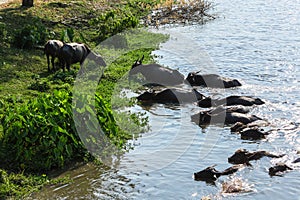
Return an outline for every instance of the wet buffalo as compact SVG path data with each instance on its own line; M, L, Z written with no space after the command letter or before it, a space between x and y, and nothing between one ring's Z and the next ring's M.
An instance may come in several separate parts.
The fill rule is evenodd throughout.
M244 149L238 149L232 156L228 158L228 162L234 164L244 164L251 165L249 162L252 160L257 160L265 156L268 157L275 158L279 158L285 155L277 155L270 153L266 151L262 151L250 152Z
M229 106L236 105L251 106L256 105L260 105L264 104L264 100L263 102L260 98L255 98L248 96L230 96L225 98L219 99L211 99L210 97L204 98L205 99L199 101L198 104L199 107L204 107L206 108L214 106L224 105Z
M182 75L179 71L167 68L162 66L158 64L148 64L146 65L142 64L142 62L144 58L144 55L140 60L136 60L131 69L129 73L130 78L131 77L136 74L142 74L145 79L145 84L150 85L155 85L170 86L182 84L184 81L184 75Z
M257 128L247 128L249 129L245 129L239 132L240 136L241 134L241 139L250 140L256 140L263 139L269 134L268 132L264 132Z
M147 91L137 97L138 100L143 102L146 103L162 103L166 104L171 103L169 104L187 103L196 102L200 99L204 98L204 96L196 90L195 89L189 90L177 89L173 88L171 89L166 89L162 91L157 92L153 91L154 92L149 92Z
M215 74L207 74L201 75L197 74L200 72L190 72L185 80L192 86L199 86L217 88L227 88L241 86L241 83L237 80L235 79L225 78Z
M242 108L234 109L228 108L225 110L218 109L221 111L216 113L216 109L207 111L202 111L198 113L191 116L193 122L200 125L210 124L233 124L238 122L242 122L243 124L247 124L253 122L257 120L263 120L255 115L245 114L248 111Z
M274 166L269 168L269 175L272 176L279 175L277 174L288 170L293 170L292 168L283 163L278 163Z
M300 162L300 158L298 158L291 163L299 163Z
M220 176L225 175L229 175L235 173L239 168L240 170L241 166L237 165L228 168L221 172L216 170L214 167L215 166L208 167L205 169L201 171L194 173L194 179L198 181L201 181L212 182L218 179Z
M248 124L243 124L242 122L238 122L234 124L230 127L232 133L233 132L237 132L237 133L249 128L252 129L259 129L259 127L270 125L269 122L263 120L259 120ZM263 131L262 127L260 130Z

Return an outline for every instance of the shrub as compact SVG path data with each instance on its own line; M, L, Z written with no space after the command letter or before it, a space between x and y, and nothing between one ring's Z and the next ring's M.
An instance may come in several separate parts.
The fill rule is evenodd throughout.
M76 156L80 155L84 152L84 148L75 132L72 121L71 101L70 94L64 91L55 91L53 95L42 95L38 98L32 100L25 104L18 106L8 107L6 110L7 115L2 120L4 134L2 142L7 148L7 153L11 154L10 158L15 158L9 161L10 163L14 163L15 167L20 169L25 168L32 170L38 170L49 169L53 167L59 167L64 166L65 162Z
M38 98L31 100L27 103L20 106L8 106L5 111L7 115L3 116L2 121L4 133L0 143L6 150L5 158L1 158L8 167L18 169L24 169L34 171L48 170L52 168L63 167L69 161L79 158L88 158L89 156L75 129L72 113L72 96L71 92L62 90L63 91L54 91L53 95L48 94L40 95ZM110 110L100 96L96 95L96 102L97 118L103 130L108 137L113 139L118 146L122 147L127 136L126 134L119 134L121 132L117 126ZM85 105L85 110L91 112L92 105Z
M102 41L111 36L121 32L122 31L126 29L133 28L137 26L139 22L139 19L130 12L129 9L125 9L127 10L119 10L119 14L117 10L113 10L103 14L98 17L91 20L90 23L91 25L99 27L98 28L99 32L98 40Z
M48 82L44 81L36 80L36 81L28 86L28 89L35 90L42 92L48 91L50 88L50 86Z
M25 104L18 106L12 103L13 106L8 106L5 110L6 115L2 115L2 121L4 133L2 140L0 142L1 146L5 148L7 153L4 159L6 163L10 163L9 167L20 169L24 169L36 171L44 170L48 170L54 167L60 167L64 166L66 162L78 158L86 158L87 152L75 129L72 113L72 96L71 92L62 90L63 91L54 91L53 95L47 94L41 95L37 98L32 100ZM125 133L118 128L112 113L107 104L100 96L96 95L94 99L95 101L95 108L98 120L104 133L111 139L113 144L120 148L124 147L126 141L130 135ZM83 96L76 103L81 104L85 103L81 110L89 115L94 114L92 108L94 106L91 101L87 101L87 97ZM87 120L82 120L82 125L91 123Z
M13 39L13 43L16 47L20 48L24 48L28 49L32 48L37 45L44 45L45 41L46 43L46 38L47 38L49 34L46 28L40 20L36 19L30 24L28 24L21 29L22 30L17 31Z
M7 24L0 22L0 40L3 40L1 41L5 40L5 39L7 35L6 25Z

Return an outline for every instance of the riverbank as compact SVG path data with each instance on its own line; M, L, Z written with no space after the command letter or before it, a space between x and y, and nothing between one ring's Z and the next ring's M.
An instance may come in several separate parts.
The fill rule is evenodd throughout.
M139 1L135 0L125 3L121 1L110 2L106 1L72 1L66 0L58 2L54 1L39 1L34 1L35 6L31 8L22 8L19 1L12 1L0 7L0 101L0 157L2 161L0 165L1 170L0 179L0 198L13 197L22 198L32 192L37 190L45 185L70 181L66 179L49 178L53 170L64 168L75 161L86 162L94 160L93 156L86 149L75 130L72 115L72 88L79 68L79 64L73 65L71 71L65 73L61 71L51 72L47 71L46 59L43 53L39 48L49 39L59 39L68 42L82 42L88 44L93 50L101 42L114 35L128 29L139 27L139 20L150 12L157 4L149 0ZM116 83L131 67L135 60L143 55L145 56L144 62L153 62L151 52L158 47L159 43L164 41L168 38L163 35L145 32L140 32L139 37L127 41L127 46L133 46L146 40L152 44L150 48L140 48L124 53L110 63L105 72L97 89L96 108L98 120L113 143L119 148L123 150L130 148L125 142L136 133L130 133L120 129L112 115L110 99ZM127 113L127 117L139 126L145 123L145 119L131 113ZM96 53L107 54L119 53L119 49L111 48Z
M72 71L64 73L59 71L54 73L47 71L46 59L42 51L33 46L42 46L47 39L64 39L64 41L84 42L93 48L101 41L123 30L138 26L138 19L152 7L151 2L141 5L135 2L131 5L125 5L120 1L115 1L114 4L106 1L93 2L69 1L58 2L52 1L35 1L35 6L31 8L22 8L18 0L2 5L0 12L0 32L1 36L0 65L1 70L0 87L0 116L1 120L0 135L0 155L1 159L0 188L0 198L22 198L46 185L57 184L63 184L71 180L65 177L56 179L52 174L59 169L67 170L74 161L85 162L94 160L92 155L88 153L74 129L70 96L79 65L74 65ZM101 94L98 99L97 116L106 119L103 126L113 142L121 149L126 149L126 140L132 137L131 133L127 133L117 127L115 120L108 117L112 113L108 101L113 90L113 85L129 68L139 55L145 54L147 62L151 60L150 54L153 49L141 49L122 56L108 67L109 76L103 79L98 89ZM161 42L164 37L156 37L155 44ZM130 115L136 117L135 123L139 121L138 116ZM136 12L144 8L144 12ZM101 31L104 27L105 32ZM107 118L111 119L108 123Z

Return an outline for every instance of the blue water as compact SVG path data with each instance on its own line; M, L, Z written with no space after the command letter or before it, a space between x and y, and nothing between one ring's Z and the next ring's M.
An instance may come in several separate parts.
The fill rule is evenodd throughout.
M236 78L242 82L242 87L231 89L199 89L201 93L218 97L227 96L231 94L241 94L259 97L266 101L265 105L253 107L250 112L271 122L271 128L286 130L273 131L266 140L251 142L240 139L238 135L230 133L229 127L212 126L202 129L190 121L190 115L198 111L198 107L191 105L184 105L180 107L172 108L161 105L151 107L147 114L150 118L150 131L142 135L138 140L134 141L135 149L124 155L114 169L104 170L88 165L78 169L73 173L74 183L61 188L49 188L42 191L38 198L80 199L200 199L204 196L209 196L213 199L276 199L299 199L300 191L300 165L292 165L291 160L300 157L297 153L300 149L299 127L300 103L300 1L279 0L275 1L263 0L243 1L215 0L213 13L218 13L218 18L204 25L162 28L158 31L170 34L170 40L161 46L154 54L158 55L157 62L180 71L186 75L189 71L200 70L204 73L215 73L227 77ZM232 176L219 178L215 185L194 181L192 177L193 173L215 164L217 169L222 170L232 165L227 163L227 158L240 148L245 148L252 151L257 150L266 150L276 153L283 153L287 155L281 159L262 158L261 160L252 162L253 167L244 168ZM225 195L221 193L221 184L225 181L231 180L239 177L248 185L251 191L243 194ZM286 173L282 176L270 177L267 169L280 161L292 166L295 170ZM144 110L139 107L135 107L136 110Z

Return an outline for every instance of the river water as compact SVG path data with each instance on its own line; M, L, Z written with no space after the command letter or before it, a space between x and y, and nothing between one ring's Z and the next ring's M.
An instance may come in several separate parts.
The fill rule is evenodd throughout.
M236 78L242 82L242 87L231 89L208 89L198 88L201 93L218 97L224 97L231 94L256 96L264 100L267 104L251 108L251 113L259 116L269 121L272 129L280 129L272 132L265 140L253 142L240 139L239 135L231 134L228 126L210 126L203 129L191 122L190 115L200 110L195 106L189 105L175 106L171 107L158 104L146 109L136 106L135 110L147 112L150 122L150 131L144 134L134 142L135 148L121 158L113 168L105 169L89 164L67 172L75 182L67 185L45 188L33 198L42 199L196 199L200 199L204 196L209 196L214 199L285 199L299 199L300 191L300 164L290 164L294 159L300 157L300 136L299 120L300 110L300 0L280 0L276 1L264 0L243 1L239 0L215 0L215 11L220 15L217 19L203 25L164 28L158 31L170 34L170 40L161 46L159 50L154 52L159 63L177 69L185 75L189 72L200 70L204 73L215 73L227 77ZM219 177L215 185L193 180L193 173L216 164L216 169L222 170L230 166L226 159L241 147L251 151L264 150L287 155L280 159L263 158L252 162L253 167L245 167L232 176ZM224 181L241 179L249 191L241 194L227 195L221 193L221 185ZM295 169L281 176L269 177L268 168L279 162L284 162Z

